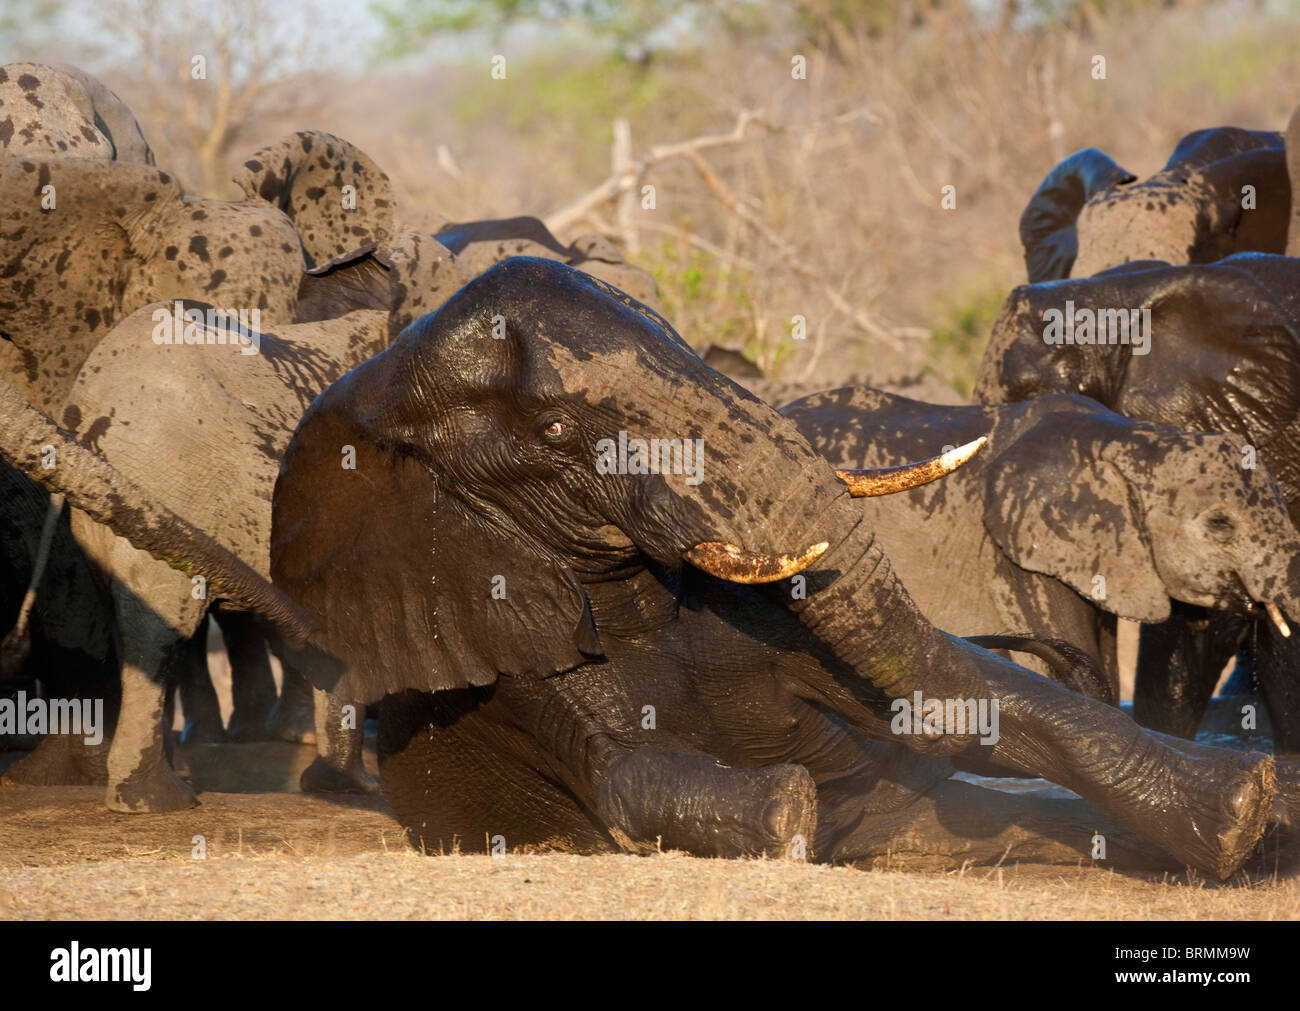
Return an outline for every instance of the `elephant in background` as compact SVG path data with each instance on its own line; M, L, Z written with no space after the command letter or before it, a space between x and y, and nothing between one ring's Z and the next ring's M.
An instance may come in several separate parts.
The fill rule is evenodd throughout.
M1172 741L1142 730L1120 711L1039 677L928 623L905 592L846 485L787 419L707 367L658 314L596 279L552 261L516 257L487 271L317 398L297 426L276 484L269 583L203 531L157 503L6 388L0 388L0 448L9 459L153 556L206 577L222 596L277 623L318 687L365 700L382 699L380 738L384 791L412 840L426 848L485 849L498 833L512 846L559 845L581 851L678 847L700 854L787 853L804 843L823 859L868 860L895 845L928 845L953 862L1064 849L1074 863L1100 825L1139 853L1143 837L1177 859L1224 878L1248 857L1273 813L1273 760ZM921 735L892 730L894 702L914 695L1001 702L996 739L983 744L971 726ZM1089 800L1054 805L947 782L953 761L975 752L1012 771L1042 774ZM706 471L600 466L619 435L707 440ZM952 469L929 460L897 472L848 474L859 491L902 490ZM65 462L51 472L32 466L32 448L55 439ZM339 468L340 446L356 448L356 470ZM495 316L506 318L506 339L492 340Z
M212 535L224 548L265 574L269 568L270 503L281 453L303 410L320 391L349 368L388 345L388 320L386 312L363 309L335 320L282 326L253 336L259 352L245 356L238 346L213 341L219 335L209 323L195 322L194 344L158 344L151 338L160 322L168 323L177 307L168 301L142 308L115 327L96 347L75 380L62 415L64 429L157 501ZM107 758L109 808L130 812L174 810L194 804L194 791L173 773L164 753L164 697L169 668L184 656L186 643L202 626L211 606L226 607L219 593L141 552L106 526L74 508L71 530L109 584L122 667L122 710ZM304 775L304 789L374 789L360 761L360 733L318 738L321 754ZM256 669L241 672L271 682L264 655L233 657ZM179 311L202 315L210 306L183 300ZM40 747L25 762L47 761ZM250 619L236 607L232 625ZM294 669L286 661L286 686Z
M1265 468L1243 469L1241 438L1181 431L1120 416L1081 396L1053 394L1010 405L942 407L861 387L816 394L782 408L812 445L837 467L888 467L987 435L988 445L968 464L944 481L895 496L864 499L861 505L903 583L930 621L959 636L1000 628L1069 642L1084 650L1109 677L1104 684L1077 687L1105 701L1119 702L1119 672L1115 648L1116 616L1151 623L1169 619L1172 600L1249 614L1275 603L1300 614L1300 539L1277 484ZM1140 677L1156 681L1167 671L1140 671Z
M0 675L5 693L35 692L37 675L48 693L67 698L87 694L108 699L113 709L116 660L111 637L111 612L71 534L67 511L41 488L5 464L0 464L0 632ZM0 68L0 160L63 159L153 166L153 154L129 108L102 83L75 68L17 62ZM15 363L18 371L10 373L29 395L39 377L40 358L32 348L21 343L11 319L23 289L21 283L0 297L0 369ZM61 781L89 782L103 775L103 763L71 755ZM21 233L6 233L7 241L21 241ZM6 273L16 268L6 256Z
M1224 127L1196 131L1184 136L1161 171L1141 181L1095 147L1078 151L1052 169L1031 198L1020 218L1020 234L1030 283L1070 277L1085 277L1131 261L1162 260L1172 264L1208 263L1245 250L1283 255L1288 249L1288 228L1292 215L1292 191L1300 178L1293 163L1288 175L1288 155L1300 142L1294 116L1285 143L1280 133ZM1242 190L1245 185L1254 187L1252 207Z
M155 157L129 107L101 82L73 66L51 66L33 63L14 63L0 67L0 156L30 159L74 158L153 165Z
M648 273L628 263L614 245L603 236L593 233L580 236L568 246L563 245L538 218L522 216L513 218L456 223L448 222L439 227L436 238L448 249L471 277L482 273L506 258L520 256L537 257L556 260L575 267L612 285L652 308L659 309L657 285Z
M1220 431L1242 438L1252 449L1242 457L1243 467L1262 462L1277 480L1294 522L1300 520L1300 259L1244 252L1207 265L1172 266L1164 263L1132 263L1091 277L1020 286L1011 293L995 326L977 378L974 396L983 403L1012 403L1051 393L1081 393L1126 416L1189 431ZM1300 641L1282 636L1269 624L1179 604L1171 621L1144 628L1134 709L1140 720L1165 732L1192 735L1223 666L1242 642L1255 649L1255 677L1271 712L1279 749L1300 750ZM1069 308L1097 316L1109 310L1150 310L1149 353L1135 355L1133 343L1049 344L1044 340L1045 314ZM1171 673L1152 684L1142 672L1163 670Z
M86 437L97 446L97 429L112 413L68 396L73 379L116 321L155 299L180 299L198 294L218 308L256 310L263 329L298 319L329 320L360 308L383 309L394 332L440 302L466 280L449 253L430 238L394 227L395 207L388 178L364 153L328 133L300 132L249 156L236 179L248 199L234 203L183 196L170 177L153 167L154 158L127 107L98 82L77 70L28 64L5 68L0 97L10 114L0 124L10 157L0 157L0 192L6 193L6 226L18 241L0 287L3 316L0 367L26 396L52 414L96 410ZM51 631L58 649L83 648L90 673L113 663L113 644L102 632L120 622L103 595L92 595L89 568L55 588L33 585L42 543L53 558L78 554L67 519L52 505L53 526L37 511L18 509L24 496L5 517L17 534L5 541L5 597L36 594L35 630L20 618L1 650L6 668L28 663L43 674L66 659L32 655L33 642ZM287 677L278 710L263 635L241 614L215 611L231 654L236 702L232 735L308 737L313 733L312 700L307 682ZM179 679L191 738L214 741L225 736L200 645L184 653L198 663ZM62 781L83 758L54 755L60 742L52 741L12 773L37 782ZM123 378L112 366L97 380L104 389ZM5 608L6 630L19 612L19 606ZM13 134L2 128L19 117Z

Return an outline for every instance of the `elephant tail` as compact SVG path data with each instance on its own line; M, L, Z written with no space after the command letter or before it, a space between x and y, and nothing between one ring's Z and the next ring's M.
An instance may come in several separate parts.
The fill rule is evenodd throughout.
M0 379L0 456L51 492L64 495L69 503L131 542L137 548L187 574L202 575L212 590L232 603L266 617L291 646L300 647L308 642L318 627L305 611L263 576L207 534L153 500L151 496L86 447L32 405L12 386Z
M1090 655L1067 641L1059 639L1035 637L1025 634L966 636L967 641L990 650L1001 649L1025 653L1038 657L1050 666L1059 682L1079 693L1111 705L1118 703L1110 678Z

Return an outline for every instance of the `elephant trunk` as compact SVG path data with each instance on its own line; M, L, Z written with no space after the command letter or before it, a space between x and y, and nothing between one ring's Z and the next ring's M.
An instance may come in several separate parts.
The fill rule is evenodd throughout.
M211 591L237 605L266 616L290 644L301 645L310 637L316 626L305 613L261 575L206 534L152 500L148 494L70 436L8 384L0 380L0 454L15 467L53 493L61 493L74 506L152 556L191 576L203 575Z
M1280 635L1286 638L1292 637L1292 629L1286 618L1287 614L1294 620L1300 620L1300 544L1293 544L1295 550L1285 553L1292 559L1285 571L1271 572L1263 565L1243 569L1241 577L1249 595L1264 611Z

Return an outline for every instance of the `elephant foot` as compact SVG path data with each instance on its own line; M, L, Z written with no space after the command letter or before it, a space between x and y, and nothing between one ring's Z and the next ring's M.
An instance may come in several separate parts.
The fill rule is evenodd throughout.
M660 848L685 850L696 855L726 857L764 855L774 857L810 858L816 823L816 788L810 775L802 766L782 765L751 769L725 767L707 756L665 753L654 749L641 749L626 756L613 767L602 788L599 808L611 834L625 850L644 851Z
M302 698L290 699L287 703L283 695L271 712L269 727L271 735L275 739L304 744L316 745L317 739L314 718L314 709L312 696L308 694Z
M125 813L164 813L190 809L198 804L194 789L186 783L168 766L160 765L148 770L137 770L121 782L109 784L105 802L110 810Z
M357 763L340 768L331 764L318 755L303 772L300 778L300 790L305 793L327 793L376 794L380 792L379 780Z
M1170 764L1164 769L1147 769L1154 779L1127 778L1125 787L1164 798L1159 812L1148 810L1140 812L1123 801L1112 812L1160 844L1177 859L1223 880L1235 872L1249 858L1274 812L1274 799L1277 793L1275 765L1271 757L1257 753L1235 755L1215 760L1186 754L1172 754L1165 750L1161 757ZM1172 778L1168 790L1147 793L1149 784L1161 782L1161 777Z
M87 745L78 737L62 734L52 734L45 737L30 753L7 769L0 781L4 785L56 786L103 785L108 782L107 760L109 747L107 742L96 745Z

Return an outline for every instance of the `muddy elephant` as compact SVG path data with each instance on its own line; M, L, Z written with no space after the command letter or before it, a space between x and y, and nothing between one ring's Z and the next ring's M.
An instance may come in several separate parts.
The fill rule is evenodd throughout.
M139 545L271 620L296 644L318 687L382 703L380 726L383 787L400 821L425 849L559 844L580 851L676 847L703 854L787 853L803 844L823 859L861 859L959 825L961 840L935 843L951 860L1012 854L1030 838L1065 847L1076 860L1100 823L1222 878L1246 859L1274 811L1275 767L1268 756L1232 754L1150 734L1116 709L1066 689L929 624L906 593L841 476L775 411L705 366L662 317L603 283L554 261L516 258L493 267L321 395L300 421L277 479L272 532L272 585L201 530L159 506L10 391L0 387L0 437L6 457L26 462L32 447L57 439L65 462L34 476ZM1092 802L1065 809L947 781L953 762L974 751L1012 771L1044 775ZM962 720L916 732L897 712L913 697L978 701L1001 718L984 736ZM893 472L842 475L873 491L905 488L950 470L948 461L928 461ZM355 450L355 470L339 466L344 446ZM495 316L505 316L505 338L493 338Z
M298 132L247 157L236 177L247 198L239 202L199 200L185 194L159 169L129 109L100 83L76 69L24 64L6 67L0 89L1 134L7 142L0 159L12 247L0 289L3 316L0 367L26 396L60 418L90 416L88 440L98 446L95 418L110 418L121 389L139 390L138 380L101 356L75 396L68 397L76 376L118 322L152 299L178 300L198 295L257 331L293 321L334 319L358 309L383 310L392 333L438 304L465 280L450 254L432 239L397 228L390 180L364 153L328 133ZM67 518L54 503L42 510L22 509L28 495L15 497L4 518L15 534L3 542L1 619L8 632L0 649L0 667L36 670L48 686L50 667L68 668L68 650L80 650L88 682L115 659L112 629L122 621L103 592L95 594L84 558L78 576L42 587L40 558L79 554ZM233 736L313 736L310 686L289 678L278 709L263 636L244 614L216 610L234 667ZM183 652L198 663L167 665L179 675L189 735L204 741L225 735L198 642ZM86 757L67 753L55 739L9 774L34 782L77 781ZM168 376L156 387L150 356L131 354L155 394L168 385ZM144 810L170 806L144 790ZM157 351L144 332L144 347Z
M1297 165L1288 173L1288 153L1300 145L1300 126L1294 116L1285 139L1280 133L1228 127L1198 130L1182 138L1161 171L1140 181L1095 147L1078 151L1053 168L1030 199L1020 218L1020 234L1030 283L1069 277L1085 277L1130 261L1161 260L1174 264L1207 263L1244 250L1278 254L1286 253Z
M989 443L976 458L947 480L901 495L865 499L861 505L904 585L929 619L948 631L964 636L997 629L1068 641L1085 650L1109 676L1103 684L1074 686L1107 701L1119 702L1116 617L1159 623L1170 618L1171 601L1253 615L1278 604L1291 613L1300 613L1300 539L1280 490L1266 467L1242 468L1242 439L1217 434L1191 433L1123 417L1082 396L1054 394L1010 405L943 407L864 388L848 388L809 396L782 409L811 444L837 467L888 467L987 435ZM1139 675L1155 681L1167 672L1158 669Z
M1164 263L1134 263L1090 277L1022 286L1011 293L993 330L975 385L975 398L986 403L1015 402L1054 392L1083 394L1124 415L1189 431L1221 431L1245 439L1242 467L1262 462L1277 480L1294 520L1300 519L1300 301L1300 258L1241 253L1207 265L1172 266ZM1169 678L1138 678L1134 708L1141 720L1165 732L1192 735L1221 668L1242 642L1254 651L1254 673L1270 710L1279 747L1295 751L1300 742L1300 637L1282 637L1271 624L1176 604L1172 621L1143 628L1141 671L1170 670ZM1066 341L1066 334L1049 332L1067 313L1081 337L1088 322L1087 343Z
M388 313L363 309L334 320L269 328L262 333L229 330L207 304L183 301L148 305L121 322L95 348L74 383L61 417L65 429L155 500L212 534L225 548L263 572L268 571L271 495L281 453L303 410L331 381L388 344ZM72 533L110 585L115 635L122 661L122 713L107 756L108 804L114 810L158 812L192 805L194 790L175 776L164 754L164 697L169 668L183 657L187 641L201 628L212 606L227 609L222 630L238 632L253 617L227 605L221 595L141 551L80 510L72 510ZM255 628L246 637L231 636L232 666L240 667L230 732L242 721L257 720L277 702L269 668ZM303 777L304 790L373 789L360 760L360 731L318 736L319 756ZM296 670L286 661L286 692ZM42 762L40 748L26 762ZM311 696L303 700L310 721Z

